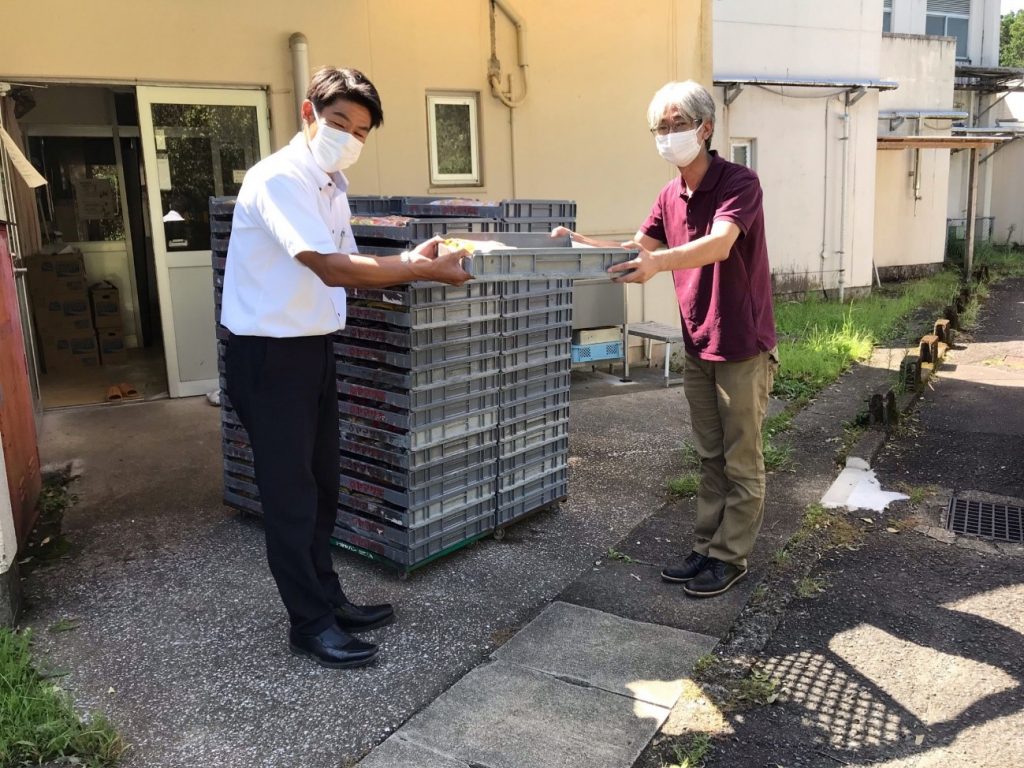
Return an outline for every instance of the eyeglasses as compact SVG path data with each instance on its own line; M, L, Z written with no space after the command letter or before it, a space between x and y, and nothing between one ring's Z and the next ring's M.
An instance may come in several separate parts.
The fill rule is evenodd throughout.
M698 120L694 122L686 121L677 121L670 124L659 124L656 128L649 129L652 135L664 136L673 133L678 133L692 130L696 128L702 123Z

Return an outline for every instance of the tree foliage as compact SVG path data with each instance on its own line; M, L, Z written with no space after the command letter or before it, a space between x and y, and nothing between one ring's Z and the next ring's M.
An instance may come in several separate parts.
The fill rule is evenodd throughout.
M1024 68L1024 10L1019 10L1002 16L1001 20L1000 41L1000 66Z

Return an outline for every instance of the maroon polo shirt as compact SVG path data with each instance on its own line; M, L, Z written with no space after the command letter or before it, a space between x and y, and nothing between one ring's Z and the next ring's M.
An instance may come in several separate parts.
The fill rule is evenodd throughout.
M727 220L737 225L741 232L725 260L702 267L673 271L673 277L682 319L682 331L687 352L702 359L712 361L740 361L776 347L770 270L765 237L761 187L757 175L744 166L726 161L712 150L710 166L694 193L689 196L680 174L662 190L640 231L672 249L710 234L714 220Z

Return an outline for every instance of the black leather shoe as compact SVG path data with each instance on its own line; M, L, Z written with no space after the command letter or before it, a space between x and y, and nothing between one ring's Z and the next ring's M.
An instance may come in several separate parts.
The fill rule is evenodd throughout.
M394 619L393 607L389 604L360 606L347 602L333 609L339 627L348 632L363 632L379 628L391 623Z
M318 635L303 635L291 630L289 634L289 645L293 654L309 657L322 666L337 669L360 667L371 663L378 654L378 646L354 638L333 624Z
M685 559L680 566L666 566L661 573L662 579L669 582L678 583L688 582L698 575L706 566L710 558L693 550Z
M703 571L685 585L683 589L686 594L695 597L709 597L722 594L747 576L747 570L739 566L721 561L715 558L709 558L708 563Z

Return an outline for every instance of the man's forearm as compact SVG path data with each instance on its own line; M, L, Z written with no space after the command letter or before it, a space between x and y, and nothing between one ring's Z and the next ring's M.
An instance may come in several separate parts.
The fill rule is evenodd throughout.
M328 255L312 253L313 254L300 254L296 257L317 274L324 283L329 286L360 288L378 288L391 286L418 280L426 279L421 262L424 258L411 253L408 261L403 262L402 256L391 256L377 257L360 254L345 254L337 253Z
M684 269L697 268L722 261L728 258L731 247L731 243L728 239L714 235L710 235L674 248L655 251L651 254L658 262L659 271L671 271Z

